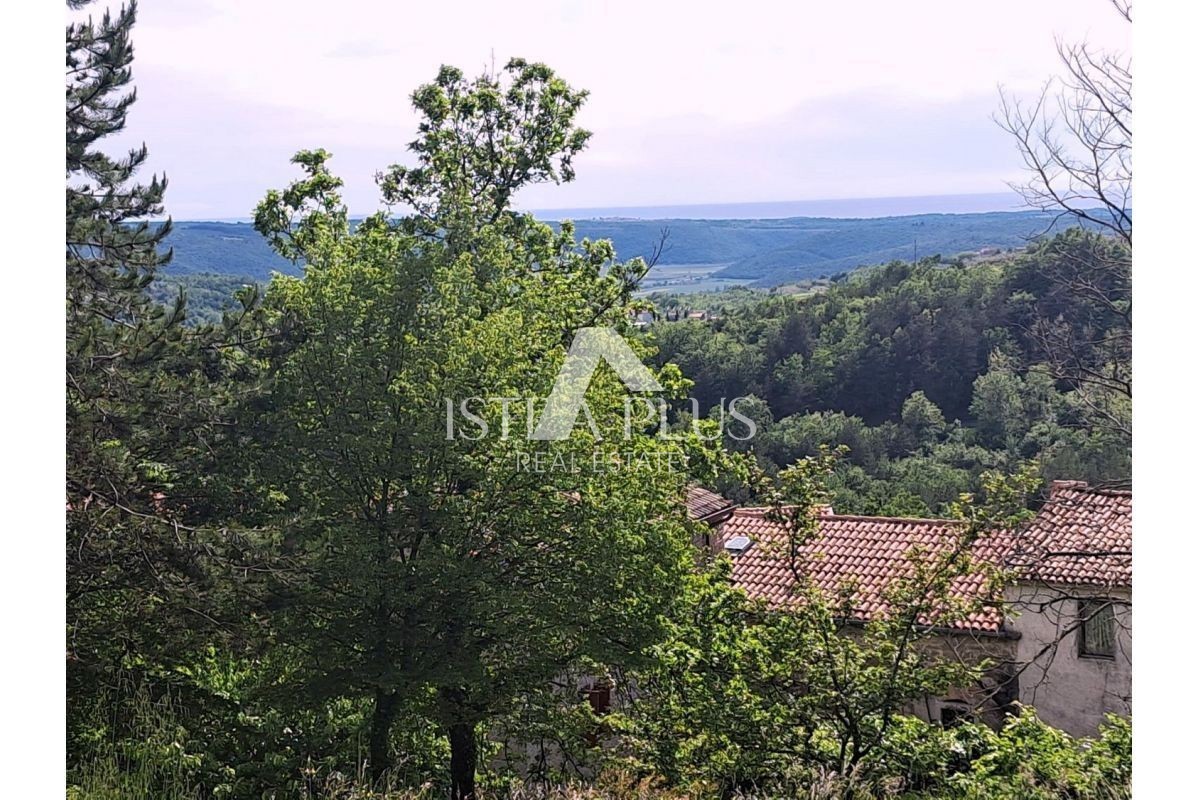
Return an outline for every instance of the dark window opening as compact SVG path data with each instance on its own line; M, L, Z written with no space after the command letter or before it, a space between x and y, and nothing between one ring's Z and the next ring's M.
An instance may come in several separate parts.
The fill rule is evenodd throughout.
M1114 608L1111 600L1102 599L1079 601L1079 613L1078 652L1082 657L1111 658L1115 657L1116 637Z
M610 683L605 680L599 680L583 691L594 716L603 717L611 711L611 696L612 688ZM594 747L598 745L605 726L603 722L598 722L593 728L582 735L588 747Z
M598 682L587 690L587 698L593 712L598 716L602 716L608 713L611 709L611 686L606 682Z
M993 697L993 701L1005 716L1014 716L1020 713L1019 699L1020 695L1020 672L1015 670L1013 674L1005 675L999 684Z
M955 703L943 703L940 710L940 722L943 728L952 728L971 720L971 714L966 704L954 702Z

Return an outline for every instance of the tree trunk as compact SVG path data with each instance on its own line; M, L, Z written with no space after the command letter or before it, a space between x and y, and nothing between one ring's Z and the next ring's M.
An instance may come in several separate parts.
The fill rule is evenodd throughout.
M450 765L451 781L451 800L475 800L475 777L477 754L475 732L475 727L471 722L457 721L448 726L448 735L451 751Z
M396 710L397 697L395 693L377 689L375 695L375 707L372 715L369 742L369 758L372 781L378 785L384 778L391 767L389 740Z

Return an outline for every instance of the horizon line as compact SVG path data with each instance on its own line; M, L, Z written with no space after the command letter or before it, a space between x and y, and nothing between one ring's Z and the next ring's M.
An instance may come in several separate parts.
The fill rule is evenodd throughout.
M866 219L937 214L1005 213L1037 210L1024 205L1016 192L977 192L967 193L828 198L793 200L775 200L610 206L572 206L518 209L545 221L572 220L633 220L648 221L678 219L706 220L816 218ZM177 222L246 223L253 221L251 216L213 217L176 217ZM928 207L896 208L893 204L928 205ZM370 214L351 212L351 219L362 219ZM764 211L768 213L744 213L750 211Z

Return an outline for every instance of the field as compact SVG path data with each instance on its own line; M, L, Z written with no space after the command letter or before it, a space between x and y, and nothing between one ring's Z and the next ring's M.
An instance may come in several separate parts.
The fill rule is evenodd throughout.
M699 293L718 292L747 283L744 279L716 278L714 274L728 265L724 264L661 264L653 267L641 284L641 292L645 294L664 291L675 293Z

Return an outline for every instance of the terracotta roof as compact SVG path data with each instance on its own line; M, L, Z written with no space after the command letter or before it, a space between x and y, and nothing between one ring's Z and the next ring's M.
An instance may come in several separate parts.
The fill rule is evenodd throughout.
M1094 488L1082 482L1057 481L1052 484L1049 498L1034 518L1015 539L1006 561L1024 580L1050 583L1130 587L1132 582L1132 493L1128 491Z
M688 515L696 521L719 522L733 510L734 504L722 496L703 488L694 486L689 488L686 501Z
M884 595L897 579L912 574L914 558L934 558L955 544L961 523L945 520L849 516L823 512L819 514L817 537L800 548L801 564L819 590L833 598L846 586L852 587L852 617L863 621L887 609ZM732 580L753 597L781 606L794 601L795 578L791 570L787 549L788 538L785 526L768 517L768 508L739 508L721 528L722 544L737 536L749 537L754 544L733 558ZM948 626L967 631L999 631L1003 620L998 610L986 608ZM961 599L978 599L986 589L984 576L976 572L956 581L951 594ZM1001 537L993 537L977 546L974 554L992 559L998 557Z

